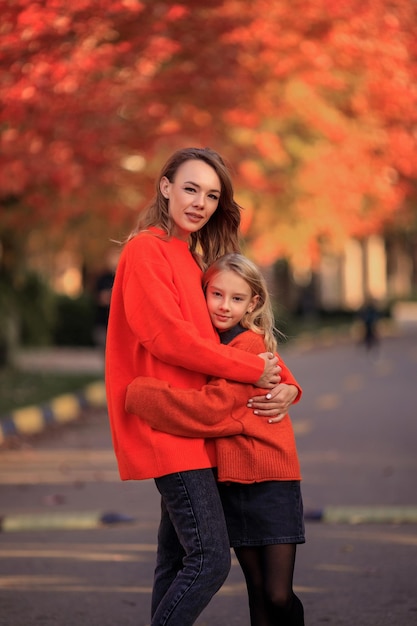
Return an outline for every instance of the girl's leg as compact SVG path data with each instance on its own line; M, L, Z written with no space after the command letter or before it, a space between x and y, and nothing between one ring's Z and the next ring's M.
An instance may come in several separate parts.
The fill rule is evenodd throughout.
M263 555L265 579L265 590L272 618L271 623L274 626L304 626L304 611L303 606L299 598L293 593L293 579L296 551L296 544L277 544L263 547Z
M155 574L155 591L153 595L153 605L152 626L191 626L226 579L230 569L230 549L226 525L214 475L212 469L204 469L178 473L154 479L163 499L162 516L159 537L161 544L158 548L157 564ZM175 529L176 539L172 535Z
M271 626L269 611L266 599L264 584L264 577L262 557L262 548L257 546L252 547L245 547L235 548L234 550L244 575L247 586L251 626Z
M275 545L235 548L235 551L245 577L248 591L251 622L251 626L304 626L304 613L302 603L294 593L292 587L296 548L296 544L279 544Z

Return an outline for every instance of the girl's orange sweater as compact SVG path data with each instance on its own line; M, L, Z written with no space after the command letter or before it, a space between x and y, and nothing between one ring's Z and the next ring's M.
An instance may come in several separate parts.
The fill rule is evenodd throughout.
M215 379L198 391L194 389L179 389L161 380L139 377L129 385L126 400L126 407L129 412L141 414L153 428L185 436L195 436L216 437L218 480L223 481L250 483L271 480L299 480L301 476L293 429L288 413L279 423L269 424L267 419L256 416L246 405L248 398L259 393L259 389L222 379ZM248 330L234 338L229 345L256 354L265 350L262 336ZM296 401L300 399L302 390L281 358L281 382L296 385L299 391Z
M201 271L185 242L174 238L164 240L162 231L152 229L136 236L125 245L121 255L113 287L106 344L106 386L108 409L115 452L121 479L145 479L185 470L211 467L216 464L214 443L197 434L194 438L181 437L154 430L143 418L142 414L132 415L125 410L126 389L129 383L138 376L151 376L168 382L177 387L199 389L206 383L208 376L219 376L251 383L256 382L262 375L264 364L260 358L228 346L221 345L210 321L201 285Z

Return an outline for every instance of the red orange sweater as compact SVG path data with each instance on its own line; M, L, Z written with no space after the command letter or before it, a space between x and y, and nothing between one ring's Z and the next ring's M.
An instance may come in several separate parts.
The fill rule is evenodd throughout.
M138 377L129 385L126 398L126 408L130 412L142 415L153 428L185 436L219 437L216 441L218 480L247 483L271 480L300 480L300 470L292 424L288 414L278 424L269 424L266 418L257 417L246 405L247 399L253 395L259 395L259 391L250 386L219 379L213 380L199 391L192 389L178 389L161 380ZM265 350L262 336L248 330L234 338L229 345L257 354ZM301 396L301 389L281 358L281 382L296 385L299 389L298 401Z
M264 362L256 356L220 344L210 320L201 286L201 271L188 249L187 243L174 238L165 240L154 233L162 234L153 228L151 232L142 232L126 244L120 258L112 293L106 348L106 386L108 409L115 452L121 479L146 479L178 471L210 467L216 464L214 444L198 435L194 438L179 437L152 429L145 420L124 410L127 385L137 376L152 376L182 388L201 388L207 381L207 376L219 376L252 383L262 376Z

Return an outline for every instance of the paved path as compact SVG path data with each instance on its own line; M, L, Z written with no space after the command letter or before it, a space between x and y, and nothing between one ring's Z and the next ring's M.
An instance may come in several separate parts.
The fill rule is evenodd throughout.
M52 348L32 349L22 350L17 353L15 360L17 366L22 369L31 370L96 373L102 376L103 368L103 355L101 349L87 348L76 348L54 347Z
M20 408L0 417L0 447L16 444L16 438L37 435L49 427L68 423L78 419L87 407L106 407L105 389L103 384L104 356L101 349L89 348L51 347L53 348L28 349L19 351L15 357L15 365L24 370L63 372L93 373L97 375L97 382L73 393L66 393L39 406L31 406ZM349 333L349 328L340 328L332 329L324 328L314 333L305 333L290 342L290 350L307 351L337 344L349 344L352 340ZM395 335L402 332L402 328L391 324L383 327L383 334L387 336Z
M417 364L417 336L385 340L381 353L368 355L349 343L318 350L299 347L284 355L304 387L304 400L292 413L304 479L303 492L306 510L328 511L338 505L346 511L365 506L369 516L362 524L350 516L342 523L307 519L307 543L298 549L294 586L305 604L307 626L376 626L417 625L416 571L417 555L417 524L394 518L370 524L369 513L380 507L399 509L417 506L416 477L417 473L415 392ZM149 623L149 605L159 509L158 497L152 481L121 483L118 477L105 410L89 409L79 420L24 442L20 448L0 451L0 512L6 520L19 517L30 524L25 528L6 529L0 536L0 626L116 626L144 626ZM229 579L197 621L196 626L249 626L245 586L235 559ZM101 515L110 512L133 518L131 523L101 524ZM76 528L69 523L73 518L89 520L90 527ZM52 529L51 523L58 513L65 523ZM49 521L51 526L37 529L33 520Z

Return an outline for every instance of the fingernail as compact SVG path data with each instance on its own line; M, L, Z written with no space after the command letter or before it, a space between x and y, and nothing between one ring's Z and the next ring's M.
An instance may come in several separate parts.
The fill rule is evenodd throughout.
M267 400L271 399L272 395L269 393L267 394L266 395L266 399L269 399Z
M258 410L255 410L254 413L256 415L258 415Z

